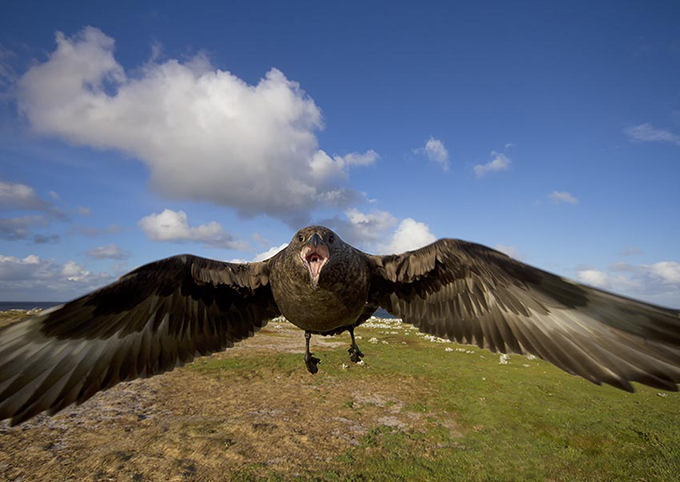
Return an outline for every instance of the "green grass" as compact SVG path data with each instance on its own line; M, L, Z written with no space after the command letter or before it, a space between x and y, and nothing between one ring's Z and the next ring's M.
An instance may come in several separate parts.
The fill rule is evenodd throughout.
M325 479L382 480L437 479L476 480L680 480L680 398L677 393L664 393L640 385L634 395L606 386L600 387L567 374L543 361L511 356L509 365L499 365L499 356L476 348L464 347L475 353L446 352L445 348L459 345L432 343L412 334L384 335L380 329L363 329L360 343L367 365L342 368L343 363L348 364L346 348L315 352L323 359L318 376L310 377L310 383L319 385L350 382L375 383L385 387L407 383L413 389L404 410L420 414L427 421L424 431L400 430L382 425L375 426L353 447L306 475ZM304 368L299 354L258 354L255 358L242 355L225 360L201 360L190 368L207 376L236 377L298 376ZM336 400L339 414L358 409L349 400ZM372 335L389 342L374 344L366 342ZM460 433L445 428L454 420Z

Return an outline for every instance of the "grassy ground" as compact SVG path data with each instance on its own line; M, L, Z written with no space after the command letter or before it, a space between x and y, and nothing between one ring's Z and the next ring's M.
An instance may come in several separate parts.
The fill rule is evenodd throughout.
M323 360L316 377L306 372L301 358L305 342L301 332L287 322L273 322L260 334L236 347L163 376L119 385L79 407L50 418L42 416L13 429L0 422L0 480L233 480L254 479L389 480L680 480L680 396L642 387L634 394L594 385L569 375L540 360L511 355L507 364L499 364L499 356L482 350L430 340L403 324L379 322L357 330L359 344L366 355L364 366L349 363L347 352L349 337L313 338L313 352Z

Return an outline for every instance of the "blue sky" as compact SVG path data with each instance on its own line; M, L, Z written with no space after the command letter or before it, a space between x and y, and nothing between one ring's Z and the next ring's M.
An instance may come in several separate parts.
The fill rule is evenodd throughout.
M0 300L66 300L108 282L140 264L184 251L223 260L258 260L286 242L302 225L320 221L370 253L413 249L439 237L463 238L503 250L533 265L596 286L668 306L680 307L680 81L680 5L676 2L481 2L457 3L299 2L119 2L96 5L92 2L4 2L0 9Z

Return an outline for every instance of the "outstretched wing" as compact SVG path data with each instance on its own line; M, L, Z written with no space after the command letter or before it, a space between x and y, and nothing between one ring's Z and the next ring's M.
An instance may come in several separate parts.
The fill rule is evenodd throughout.
M496 352L531 353L554 364L564 370L598 384L604 382L628 391L633 391L630 380L667 390L677 391L680 380L680 312L622 297L568 280L522 263L494 250L477 244L451 239L443 239L421 249L399 255L368 256L373 272L370 300L426 333L477 346Z
M189 255L182 255L161 260L139 268L105 287L26 321L11 326L0 333L0 419L12 418L12 424L17 424L45 410L53 414L74 402L81 403L99 391L107 389L122 381L159 374L191 361L196 356L219 351L253 334L279 313L268 282L269 263L235 264L211 260Z

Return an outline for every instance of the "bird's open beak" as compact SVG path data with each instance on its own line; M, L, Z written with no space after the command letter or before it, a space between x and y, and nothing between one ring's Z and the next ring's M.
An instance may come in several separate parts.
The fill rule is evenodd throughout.
M312 286L316 289L320 273L323 267L327 262L330 256L329 250L326 244L320 236L316 232L305 244L302 249L300 255L308 270Z

